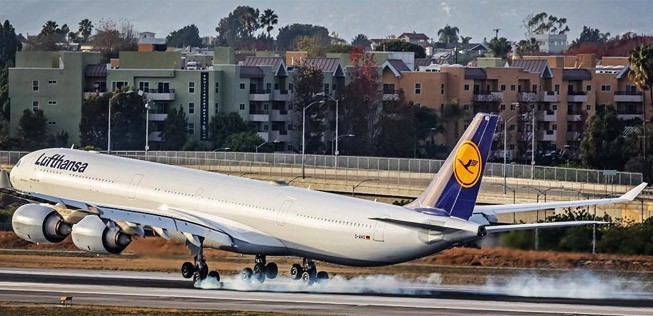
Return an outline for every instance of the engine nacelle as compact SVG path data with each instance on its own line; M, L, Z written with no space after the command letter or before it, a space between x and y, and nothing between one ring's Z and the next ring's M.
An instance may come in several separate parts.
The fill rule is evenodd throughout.
M61 215L53 209L45 205L35 204L27 204L18 208L15 212L12 218L12 226L15 233L21 238L30 242L44 244L57 243L63 241L71 232L71 224L64 221Z
M131 243L131 236L122 232L117 225L108 225L101 219L98 216L90 215L85 217L76 224L72 226L72 236L73 242L79 249L93 253L102 254L119 254Z

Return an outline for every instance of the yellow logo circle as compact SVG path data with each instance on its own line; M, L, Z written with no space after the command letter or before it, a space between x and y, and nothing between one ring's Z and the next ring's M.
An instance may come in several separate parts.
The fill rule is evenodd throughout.
M471 141L465 141L458 150L455 156L455 160L453 166L454 175L458 183L464 188L469 188L475 185L480 178L482 171L482 159L477 145Z

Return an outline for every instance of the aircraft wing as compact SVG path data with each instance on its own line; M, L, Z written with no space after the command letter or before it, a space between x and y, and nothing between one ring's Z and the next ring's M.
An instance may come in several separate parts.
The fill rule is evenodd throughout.
M485 226L486 233L494 233L507 232L517 230L526 230L540 228L552 228L565 227L586 225L601 224L607 224L606 222L596 221L569 221L565 222L551 222L543 223L521 224L496 225L492 226Z
M558 208L565 208L583 206L597 205L629 202L635 199L648 184L644 182L617 198L594 199L540 203L530 203L501 205L478 205L474 207L474 214L485 214L490 215L506 213L511 213Z

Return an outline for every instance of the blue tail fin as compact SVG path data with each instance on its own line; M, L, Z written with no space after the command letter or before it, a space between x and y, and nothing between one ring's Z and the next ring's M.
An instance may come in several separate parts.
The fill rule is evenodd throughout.
M475 205L483 173L487 160L498 120L498 116L479 112L474 118L435 177L424 192L414 201L405 207L429 213L453 216L466 220L471 216Z

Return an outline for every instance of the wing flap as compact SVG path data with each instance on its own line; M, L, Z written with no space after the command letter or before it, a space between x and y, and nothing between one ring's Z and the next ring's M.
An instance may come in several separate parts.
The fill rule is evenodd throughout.
M553 228L566 227L586 225L607 224L606 222L596 221L568 221L566 222L551 222L543 223L521 224L500 225L492 226L485 226L487 233L496 233L513 231L520 230L526 230L540 228Z

